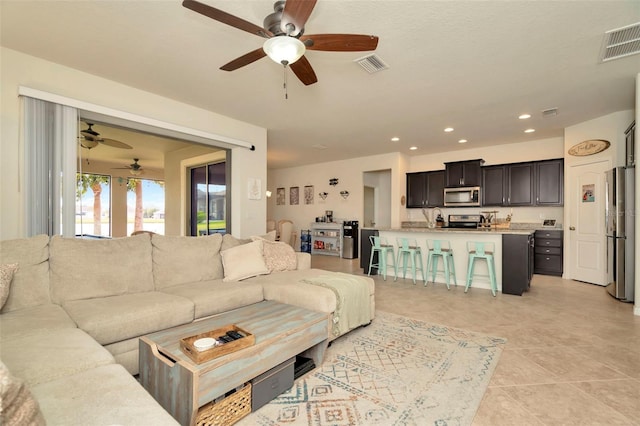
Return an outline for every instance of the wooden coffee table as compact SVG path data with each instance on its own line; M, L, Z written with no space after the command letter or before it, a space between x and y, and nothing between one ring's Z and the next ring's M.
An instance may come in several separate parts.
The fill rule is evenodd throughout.
M194 425L199 408L285 361L301 353L313 359L317 367L322 363L327 344L329 322L328 314L270 301L264 301L203 320L151 334L140 338L139 367L141 381L146 390L182 425ZM180 348L180 339L225 326L233 323L256 336L254 345L200 364L194 363Z

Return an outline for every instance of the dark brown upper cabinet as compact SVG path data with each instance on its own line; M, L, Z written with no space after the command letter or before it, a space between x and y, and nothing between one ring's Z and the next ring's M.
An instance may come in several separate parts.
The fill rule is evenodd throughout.
M481 192L482 194L482 206L501 206L505 204L506 200L505 194L506 168L504 165L496 165L492 166L487 166L482 168L483 179Z
M444 192L445 170L440 171L407 173L407 183L406 187L407 197L407 208L442 207L444 203Z
M564 170L564 163L562 159L535 162L535 177L536 195L535 204L539 206L563 206Z
M470 160L466 161L445 163L446 187L455 187L480 186L482 182L482 165L485 160L480 159L476 160Z

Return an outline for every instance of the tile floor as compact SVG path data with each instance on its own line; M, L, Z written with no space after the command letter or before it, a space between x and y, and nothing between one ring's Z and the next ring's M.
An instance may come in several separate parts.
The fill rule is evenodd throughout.
M414 285L410 279L395 281L376 277L376 309L399 314L427 321L472 330L506 338L508 342L472 425L640 425L640 317L633 315L633 305L619 302L609 296L603 287L542 275L534 275L530 290L522 296L498 295L494 299L488 290L471 288L466 295L462 283L448 291L443 283ZM312 267L362 275L358 259L350 260L327 256L312 256Z

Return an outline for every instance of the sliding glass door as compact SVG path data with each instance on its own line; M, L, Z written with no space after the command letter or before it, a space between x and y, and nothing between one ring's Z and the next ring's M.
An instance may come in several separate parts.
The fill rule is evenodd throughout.
M227 162L218 162L194 167L190 168L190 188L191 192L190 203L190 233L194 236L207 235L215 233L227 233L229 224L227 219L228 215L227 210L228 206L227 193Z

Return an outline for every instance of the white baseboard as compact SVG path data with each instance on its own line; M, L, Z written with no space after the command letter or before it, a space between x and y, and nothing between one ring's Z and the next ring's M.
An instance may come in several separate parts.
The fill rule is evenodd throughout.
M634 311L633 311L635 316L640 316L640 305L636 304L635 306L634 304Z

